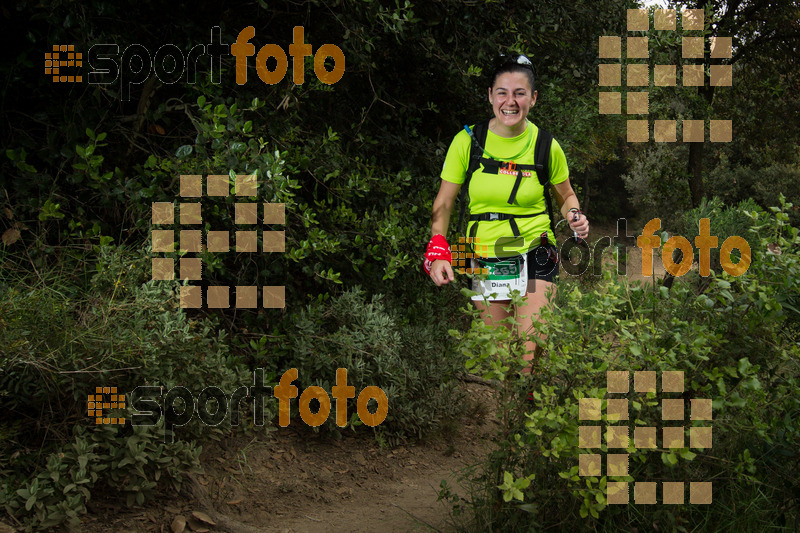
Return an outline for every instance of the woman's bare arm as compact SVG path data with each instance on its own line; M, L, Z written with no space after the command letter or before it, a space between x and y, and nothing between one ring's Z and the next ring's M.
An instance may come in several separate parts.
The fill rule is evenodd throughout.
M446 237L451 214L461 185L442 180L439 191L434 201L431 226L431 235L441 234Z

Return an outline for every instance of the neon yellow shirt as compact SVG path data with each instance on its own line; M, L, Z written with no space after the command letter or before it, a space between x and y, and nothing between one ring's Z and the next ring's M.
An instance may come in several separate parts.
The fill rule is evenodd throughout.
M505 246L504 250L512 254L523 254L539 244L541 234L547 230L550 243L556 243L555 238L551 230L544 199L544 191L534 170L523 172L523 178L513 204L507 203L516 179L516 172L483 173L484 168L481 164L471 178L468 189L470 214L501 213L520 215L544 212L541 216L514 219L525 242L517 246ZM507 161L512 157L523 152L514 162L518 164L534 164L534 150L539 128L529 121L526 131L514 138L504 138L488 130L485 150L498 160ZM463 128L453 139L447 153L441 175L442 180L458 184L464 184L469 161L471 138ZM482 245L490 244L488 255L476 248L476 252L485 257L496 257L493 244L502 238L513 239L513 233L509 221L470 221L465 235L470 235L471 225L479 223L476 236ZM569 173L565 154L559 144L553 139L549 156L550 184L558 184L568 179Z

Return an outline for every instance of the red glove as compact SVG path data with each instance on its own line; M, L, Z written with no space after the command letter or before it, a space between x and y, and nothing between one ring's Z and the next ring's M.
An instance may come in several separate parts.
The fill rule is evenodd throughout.
M427 250L424 256L423 269L426 275L430 275L433 261L438 260L445 260L450 263L452 263L452 258L449 244L447 242L444 236L440 234L435 234L427 245Z

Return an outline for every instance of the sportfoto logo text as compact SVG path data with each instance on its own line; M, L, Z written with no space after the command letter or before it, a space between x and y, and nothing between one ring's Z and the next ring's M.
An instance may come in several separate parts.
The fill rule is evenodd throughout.
M248 82L248 58L253 57L258 77L263 83L273 85L283 80L289 69L289 63L286 51L276 44L267 44L258 49L251 41L255 36L255 27L247 26L239 32L235 43L231 45L221 42L221 28L215 25L211 30L211 42L207 44L197 44L186 53L174 44L164 44L153 53L141 44L131 44L120 53L120 46L116 44L96 44L91 46L85 58L91 69L86 78L89 84L104 85L119 83L121 100L129 102L131 95L131 86L144 84L153 74L163 84L173 84L183 80L191 85L196 82L198 63L210 58L211 83L221 84L221 58L230 55L235 56L235 81L239 86ZM297 86L305 83L304 62L305 57L314 57L314 72L319 81L328 85L334 84L342 78L345 70L345 57L341 49L333 44L323 44L314 51L311 44L305 42L304 27L296 26L293 30L293 41L288 48L288 55L292 55L292 79ZM82 73L84 54L76 51L74 45L55 44L45 55L45 74L52 77L53 83L80 83L84 81ZM330 57L333 61L332 70L327 70L325 62Z
M253 425L263 426L265 422L264 400L271 395L278 400L278 423L282 428L290 425L291 400L297 398L300 418L309 426L316 427L326 422L334 410L336 424L341 428L352 422L348 412L348 399L356 399L356 413L361 423L371 427L379 426L387 417L389 408L387 394L378 386L367 386L357 393L354 386L348 384L347 369L337 368L335 385L331 387L330 393L321 387L312 385L301 391L292 383L299 379L298 368L292 368L283 373L275 387L264 386L264 370L258 367L253 374L253 386L241 386L229 395L217 386L204 387L197 397L185 386L176 386L166 390L161 386L138 386L130 394L129 399L115 387L106 386L96 387L94 394L88 395L87 402L88 415L97 424L124 425L129 421L134 426L155 426L163 416L166 429L173 432L175 427L185 426L197 415L202 424L213 427L218 426L227 418L232 426L240 425L240 404L252 402ZM317 400L316 412L312 411L312 400ZM375 405L374 412L368 406L372 399ZM332 407L331 395L336 403Z

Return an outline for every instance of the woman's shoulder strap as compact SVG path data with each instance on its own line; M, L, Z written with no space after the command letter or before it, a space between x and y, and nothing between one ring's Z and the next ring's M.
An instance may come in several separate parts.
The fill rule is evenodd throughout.
M553 135L549 132L539 127L534 149L534 160L537 176L541 184L545 189L550 180L550 174L549 161L550 151L553 139Z
M468 133L471 139L468 165L464 182L461 187L460 194L460 211L458 223L458 228L461 228L465 209L467 203L466 198L470 180L475 171L479 168L481 159L483 155L487 135L489 128L489 119L477 123L471 128L466 124L463 129Z

